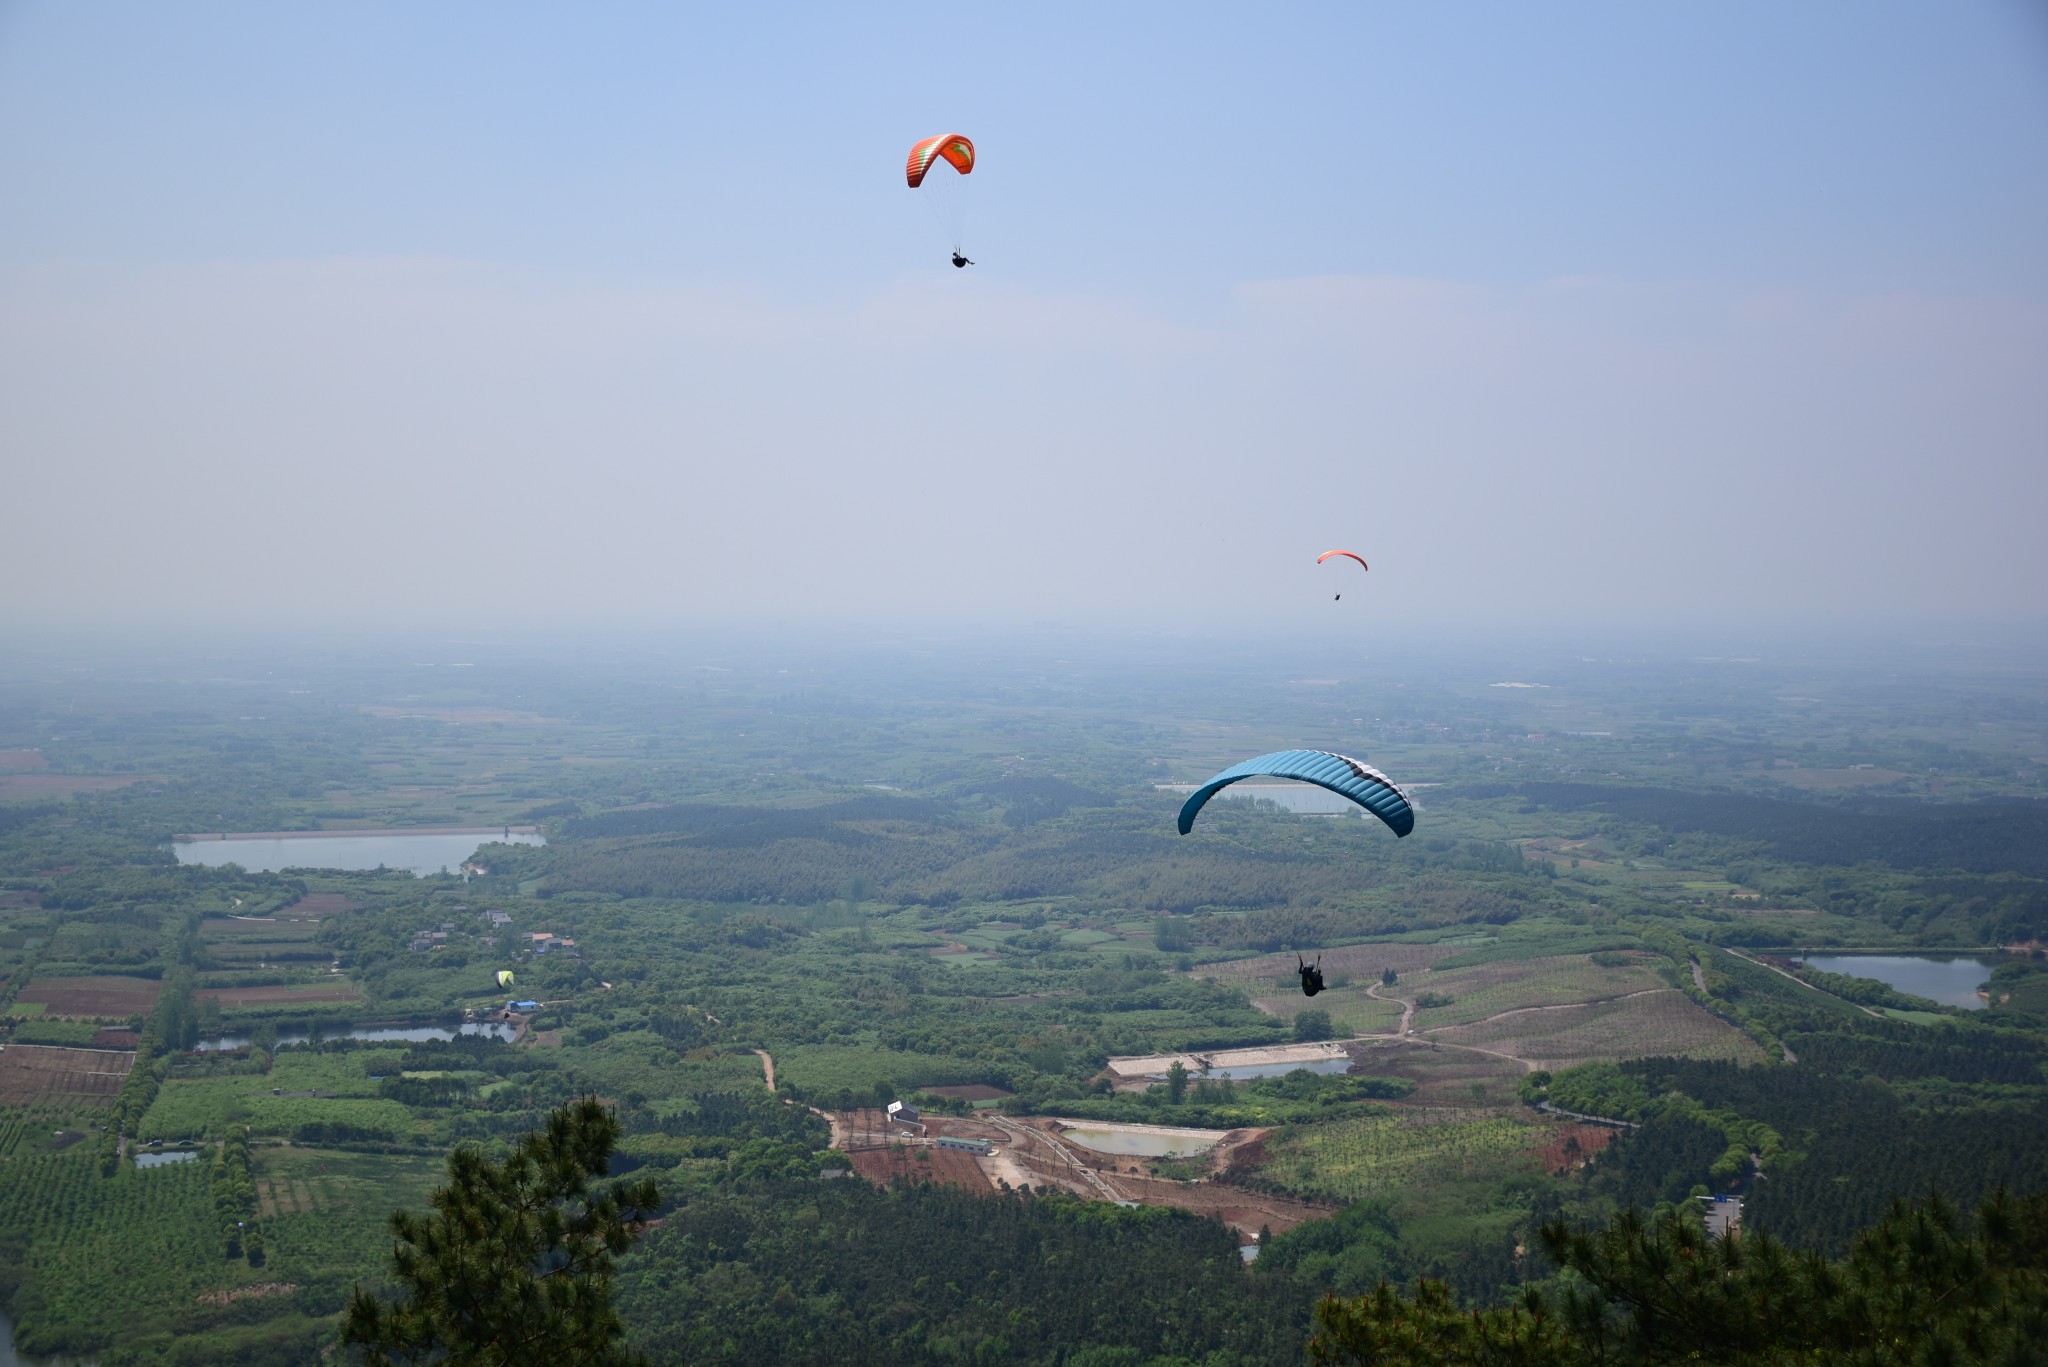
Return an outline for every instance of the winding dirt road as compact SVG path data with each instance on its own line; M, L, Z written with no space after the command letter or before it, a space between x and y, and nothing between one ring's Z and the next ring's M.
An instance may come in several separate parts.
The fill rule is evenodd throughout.
M1393 996L1382 996L1380 990L1381 984L1376 983L1368 985L1367 996L1378 1000L1393 1002L1403 1006L1404 1012L1394 1038L1406 1038L1411 1032L1412 1021L1416 1008L1413 1002Z

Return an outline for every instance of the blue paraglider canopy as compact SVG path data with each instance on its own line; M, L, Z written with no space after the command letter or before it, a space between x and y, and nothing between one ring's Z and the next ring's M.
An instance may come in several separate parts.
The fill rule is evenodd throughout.
M1179 833L1190 833L1199 810L1221 789L1239 780L1255 777L1287 778L1312 783L1352 800L1383 821L1399 837L1406 837L1415 827L1414 809L1408 796L1385 775L1355 759L1329 752L1309 750L1285 750L1255 757L1216 774L1188 797L1178 816Z

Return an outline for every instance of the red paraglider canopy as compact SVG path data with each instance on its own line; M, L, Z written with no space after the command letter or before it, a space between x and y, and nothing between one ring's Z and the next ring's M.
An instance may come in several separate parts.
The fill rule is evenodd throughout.
M975 151L972 141L957 133L948 133L924 139L913 145L906 164L906 177L909 187L915 189L921 185L934 160L942 159L963 175L971 174L975 161Z
M1351 551L1339 549L1334 549L1317 556L1317 563L1320 564L1333 557L1345 557L1355 560L1364 569L1369 570L1367 563L1362 557Z

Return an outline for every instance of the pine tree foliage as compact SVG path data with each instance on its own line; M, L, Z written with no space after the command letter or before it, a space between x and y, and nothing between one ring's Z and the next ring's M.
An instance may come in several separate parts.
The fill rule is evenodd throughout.
M449 1159L449 1182L431 1196L432 1214L394 1213L392 1264L400 1294L389 1302L357 1287L344 1318L342 1340L367 1367L437 1361L464 1367L625 1367L643 1360L622 1347L622 1324L612 1302L615 1260L631 1245L660 1199L652 1179L593 1185L606 1171L623 1127L612 1111L591 1097L563 1105L501 1161L465 1145Z
M1984 1204L1973 1224L1938 1196L1914 1206L1899 1204L1840 1261L1793 1250L1762 1233L1713 1239L1691 1215L1672 1211L1647 1220L1631 1209L1604 1227L1584 1230L1553 1221L1541 1231L1546 1252L1565 1269L1551 1291L1529 1286L1516 1303L1494 1310L1463 1310L1443 1282L1424 1281L1408 1296L1383 1283L1369 1296L1320 1303L1308 1357L1315 1364L1374 1364L1378 1367L1601 1367L1686 1361L1742 1367L1795 1363L1895 1367L1977 1364L2011 1367L2048 1362L2048 1192L2017 1198L1999 1192Z

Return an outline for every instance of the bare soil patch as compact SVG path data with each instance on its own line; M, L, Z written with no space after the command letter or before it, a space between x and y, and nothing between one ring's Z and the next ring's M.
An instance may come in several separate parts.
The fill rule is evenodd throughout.
M57 1096L93 1104L109 1103L118 1095L136 1059L135 1052L27 1045L12 1045L0 1050L0 1103L26 1105Z
M1582 1166L1612 1142L1618 1132L1611 1127L1592 1125L1568 1124L1546 1132L1547 1141L1538 1151L1545 1170L1559 1175Z
M5 774L42 771L48 769L48 760L39 751L31 749L0 750L0 772Z
M849 1155L855 1170L860 1176L880 1186L896 1180L929 1181L956 1186L980 1194L993 1194L995 1189L974 1154L905 1143L893 1143L881 1147L856 1150Z
M1007 1097L1013 1094L1001 1088L986 1084L970 1084L954 1086L927 1086L917 1090L932 1095L970 1101L996 1101Z
M65 977L33 979L17 996L18 1003L44 1003L46 1017L64 1016L88 1018L123 1018L136 1014L146 1014L153 1008L162 986L154 979L122 976Z

